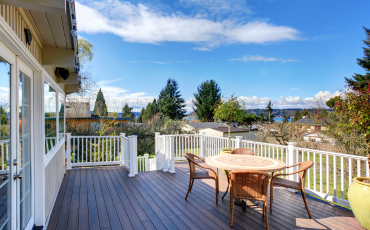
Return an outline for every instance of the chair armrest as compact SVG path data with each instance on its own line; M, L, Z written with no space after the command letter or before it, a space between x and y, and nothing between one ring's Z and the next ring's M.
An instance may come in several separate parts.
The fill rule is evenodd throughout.
M206 160L198 156L195 155L193 156L203 161L204 163L205 161Z
M284 176L293 175L301 172L307 170L305 169L301 170L299 170L291 173L283 174L276 174L276 175L272 177L271 181L277 177L278 176Z
M289 168L301 165L301 163L297 163L297 164L285 167L288 168Z
M201 168L213 171L215 173L216 173L215 170L214 170L211 168L204 166L201 165L194 161L190 159L187 159L197 166ZM201 158L200 158L201 160L203 159Z

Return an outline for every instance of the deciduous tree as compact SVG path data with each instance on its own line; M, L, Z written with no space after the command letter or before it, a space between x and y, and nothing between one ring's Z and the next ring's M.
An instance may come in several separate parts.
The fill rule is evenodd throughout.
M214 117L219 120L226 121L228 125L228 150L231 150L231 126L232 122L241 122L245 111L243 103L239 102L237 98L232 95L231 96L228 100L221 100L216 104Z

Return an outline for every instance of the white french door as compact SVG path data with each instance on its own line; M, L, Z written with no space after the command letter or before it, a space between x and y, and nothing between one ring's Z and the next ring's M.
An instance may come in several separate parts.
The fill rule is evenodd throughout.
M0 42L0 230L7 229L31 229L34 225L34 214L33 159L33 155L32 132L33 134L32 115L32 85L33 71L30 69Z
M33 174L32 161L33 157L32 134L32 83L33 71L27 67L24 63L19 60L17 60L17 104L17 135L16 158L17 163L15 169L15 173L12 177L16 184L16 213L17 229L23 230L24 229L32 229L34 224L33 213Z

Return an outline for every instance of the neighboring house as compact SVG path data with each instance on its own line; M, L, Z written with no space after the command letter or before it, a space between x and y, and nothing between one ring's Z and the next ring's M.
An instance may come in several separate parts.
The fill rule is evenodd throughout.
M324 142L329 143L333 145L335 144L335 141L326 135L319 132L309 132L311 133L306 133L302 135L304 141L318 142L320 143Z
M219 123L215 122L201 122L197 123L188 123L183 129L183 130L188 132L195 131L208 128L216 128L225 127L225 126Z
M131 118L127 118L119 117L114 118L113 116L104 116L100 117L96 115L91 115L90 108L90 103L88 102L67 102L66 105L66 120L69 124L76 125L80 125L89 126L94 130L99 130L101 120L106 121L110 120L111 122L113 119L116 124L116 126L120 126L121 127L131 120Z
M78 76L79 66L77 39L77 22L74 0L0 0L0 69L1 109L6 111L6 117L0 120L1 129L6 130L0 137L2 153L7 154L0 154L0 198L0 229L23 229L28 230L38 227L46 229L52 208L55 202L65 171L65 99L68 94L79 92L80 85Z
M319 119L313 119L305 117L295 122L295 124L299 125L301 128L305 128L308 132L319 131L325 131L326 129L326 124L325 119L317 120Z
M245 139L247 140L251 140L255 139L255 133L253 132L249 132L248 129L246 129L231 127L231 138L235 138L237 136L242 136L244 140ZM228 127L220 127L216 128L210 128L200 129L199 131L200 133L204 132L206 135L224 137L228 137Z
M65 111L66 109L66 118L89 118L91 117L90 108L90 103L88 102L66 102Z

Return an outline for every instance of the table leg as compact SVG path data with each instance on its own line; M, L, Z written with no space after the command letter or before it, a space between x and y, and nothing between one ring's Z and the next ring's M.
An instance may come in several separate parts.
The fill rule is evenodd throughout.
M227 194L229 189L230 182L229 173L229 171L228 170L225 170L228 182L228 185L226 191L223 196L222 199L222 201Z

